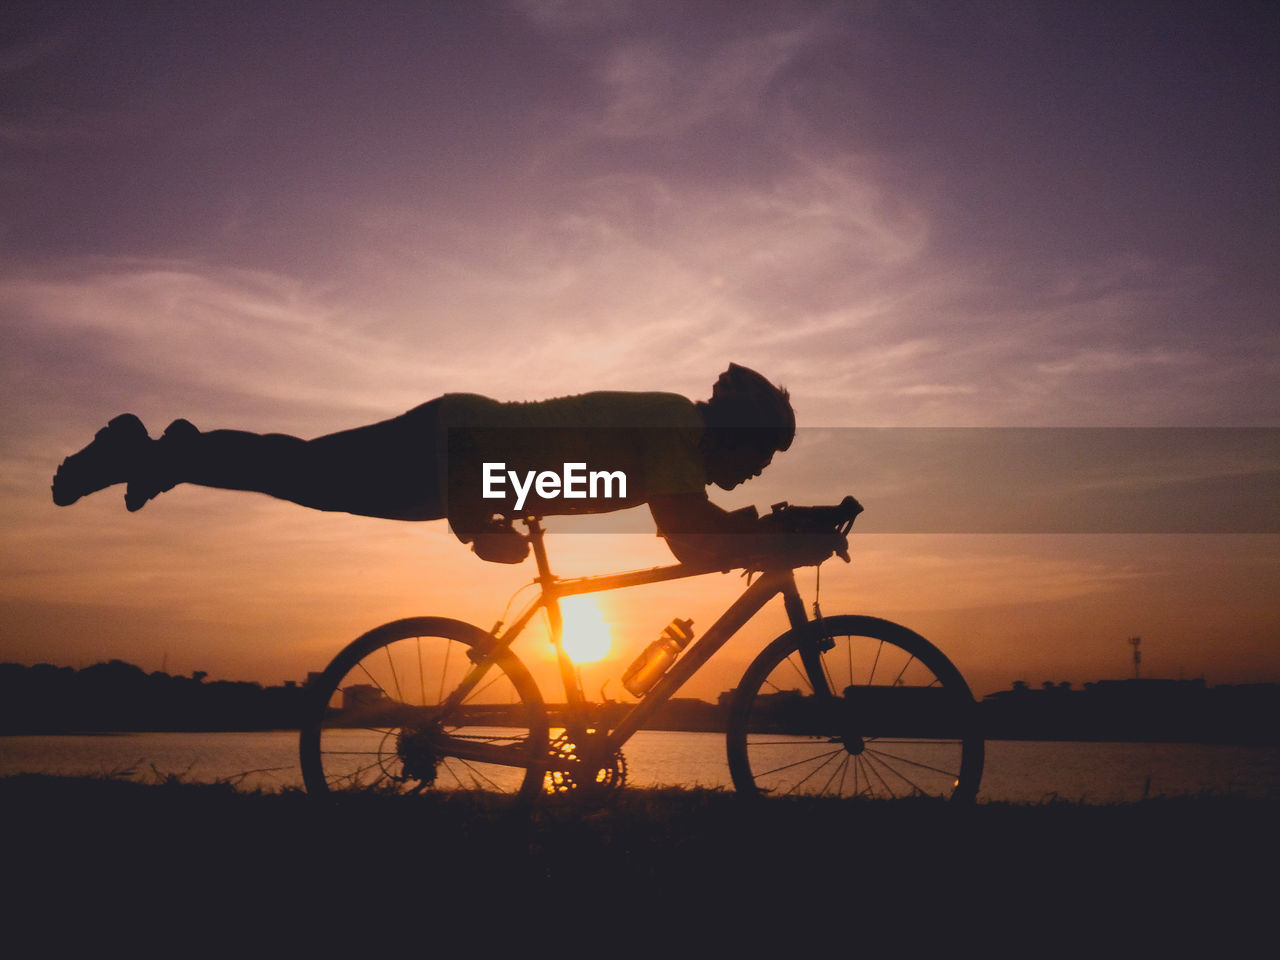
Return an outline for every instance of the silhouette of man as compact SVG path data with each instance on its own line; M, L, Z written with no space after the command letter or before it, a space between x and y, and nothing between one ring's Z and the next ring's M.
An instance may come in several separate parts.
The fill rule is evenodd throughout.
M125 504L131 512L180 483L259 492L316 509L391 519L420 521L447 518L454 533L483 559L518 563L528 546L509 526L512 516L610 512L647 502L659 532L681 561L714 564L726 558L726 534L762 533L753 511L726 512L709 501L705 487L713 483L726 491L759 474L794 438L795 420L788 393L754 371L732 363L714 384L710 400L694 402L673 393L596 392L529 403L503 403L473 394L446 394L389 420L313 439L225 430L202 432L186 420L176 420L154 441L136 416L125 414L112 419L84 449L64 460L52 480L53 501L62 507L110 485L126 483ZM605 495L586 487L586 469L612 482ZM566 476L534 486L534 476L558 469ZM573 491L569 467L579 467L582 491Z

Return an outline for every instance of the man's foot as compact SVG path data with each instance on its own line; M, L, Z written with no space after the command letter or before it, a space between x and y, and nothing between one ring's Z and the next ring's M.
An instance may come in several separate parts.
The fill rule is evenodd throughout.
M154 443L128 481L125 497L126 508L133 513L139 510L152 498L173 488L178 481L175 466L181 462L181 450L199 435L199 430L187 420L179 419L169 425L160 439Z
M133 414L123 414L110 421L85 448L65 459L56 472L52 484L52 494L55 504L62 506L73 504L82 497L115 484L129 481L140 462L145 458L152 443L142 422Z

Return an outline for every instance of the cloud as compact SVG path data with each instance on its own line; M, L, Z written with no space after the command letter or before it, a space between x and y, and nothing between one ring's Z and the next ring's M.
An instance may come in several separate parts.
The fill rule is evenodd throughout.
M77 264L40 277L11 277L0 280L0 307L7 318L5 336L17 347L3 361L9 370L44 368L46 395L79 396L92 403L129 396L142 405L187 404L189 415L264 414L269 411L297 422L338 410L388 413L386 404L405 397L431 367L422 357L406 357L395 342L364 334L357 323L296 281L273 274L175 262L99 262Z
M182 393L260 422L278 414L298 425L401 408L448 389L527 398L605 387L673 389L700 395L729 358L755 365L790 385L808 423L990 424L1256 421L1268 405L1268 390L1230 390L1231 382L1276 382L1272 348L1244 349L1204 335L1207 318L1186 315L1214 284L1212 273L1096 242L1097 256L1078 261L969 238L973 202L907 141L887 143L856 122L823 125L802 94L820 88L841 102L875 93L890 61L846 64L835 55L853 33L886 56L904 41L857 18L859 30L824 6L790 5L779 14L727 12L715 29L700 29L673 4L656 23L629 4L515 4L541 32L593 43L574 47L573 67L584 89L538 101L545 122L468 181L436 186L437 160L404 157L383 167L393 175L337 195L262 201L249 184L232 184L214 207L235 210L237 227L183 259L53 261L3 282L20 356L10 370L48 363L63 395L71 377L114 381L114 393Z
M1034 365L1034 372L1049 377L1068 377L1083 374L1106 373L1130 373L1149 367L1179 367L1197 363L1202 358L1188 351L1175 351L1157 347L1132 350L1102 349L1083 349L1071 355Z
M711 122L754 121L762 99L772 82L800 51L811 33L807 26L795 29L732 38L705 51L641 43L624 45L608 54L600 74L610 95L599 119L599 131L606 136L649 139L680 135Z
M510 7L542 30L558 34L576 35L605 28L612 28L628 22L637 14L636 5L630 0L616 0L606 3L582 3L575 0L511 0Z

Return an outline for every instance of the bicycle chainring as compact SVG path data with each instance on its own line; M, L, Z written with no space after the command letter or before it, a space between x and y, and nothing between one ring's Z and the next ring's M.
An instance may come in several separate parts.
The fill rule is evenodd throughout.
M583 760L583 756L590 753L589 746L585 750L565 732L554 739L550 746L550 768L544 777L544 788L547 793L558 794L580 791L607 791L619 789L625 784L627 769L626 759L620 750L615 751L605 764L590 763ZM588 737L601 736L594 731L589 731Z

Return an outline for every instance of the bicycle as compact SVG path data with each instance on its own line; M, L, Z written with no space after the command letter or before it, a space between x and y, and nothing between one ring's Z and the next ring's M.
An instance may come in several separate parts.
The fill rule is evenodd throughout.
M625 781L624 743L718 650L774 597L780 595L791 627L757 654L733 693L727 720L727 757L734 789L746 795L931 796L966 802L975 797L982 774L984 747L972 694L960 673L941 651L918 634L888 620L858 615L823 616L815 598L812 618L807 613L794 577L796 568L819 564L834 554L848 562L847 536L861 507L851 496L837 506L799 507L777 503L764 519L781 532L784 549L734 565L746 569L748 584L741 596L618 717L588 701L562 639L560 599L718 572L683 563L607 575L560 579L551 573L540 517L521 517L536 564L538 593L509 626L500 621L490 630L444 617L413 617L381 625L349 644L310 686L299 744L306 791L317 795L352 786L416 794L429 790L474 789L514 793L528 800L542 793L615 788ZM555 729L533 677L510 648L539 612L545 611L565 693L564 713Z

